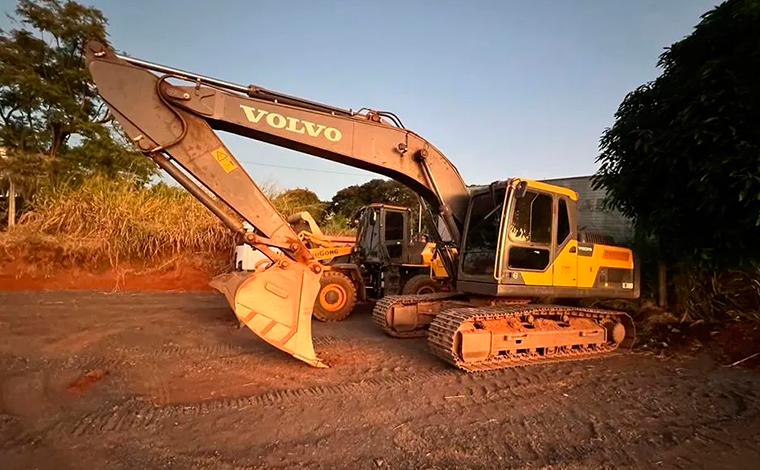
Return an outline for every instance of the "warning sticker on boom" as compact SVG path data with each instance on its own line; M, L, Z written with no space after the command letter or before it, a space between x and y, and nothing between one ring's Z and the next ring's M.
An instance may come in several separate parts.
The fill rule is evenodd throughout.
M237 168L237 165L229 154L228 154L223 147L219 148L211 152L212 155L222 168L228 173L232 171Z

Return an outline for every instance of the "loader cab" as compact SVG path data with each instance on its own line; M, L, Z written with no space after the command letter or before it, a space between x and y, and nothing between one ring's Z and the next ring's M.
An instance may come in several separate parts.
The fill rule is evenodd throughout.
M457 289L463 292L493 296L533 298L540 297L574 298L587 297L601 297L638 298L638 280L634 281L633 255L630 249L606 244L589 243L579 236L576 217L578 194L570 189L536 181L514 178L473 192L467 214L458 271Z
M408 262L410 255L409 251L410 243L410 227L409 223L411 211L407 208L384 204L375 203L362 208L355 218L358 228L356 242L356 255L364 263L379 263L400 264Z

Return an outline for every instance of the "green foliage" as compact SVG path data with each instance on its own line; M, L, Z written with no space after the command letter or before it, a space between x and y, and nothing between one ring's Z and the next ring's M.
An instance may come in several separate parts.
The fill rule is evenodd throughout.
M327 203L320 201L319 197L312 191L304 188L297 188L284 191L274 196L271 200L276 209L286 218L292 214L305 211L309 212L318 223L324 220L326 213Z
M27 193L41 177L76 178L81 179L95 173L113 176L124 174L137 177L143 183L156 172L155 165L132 149L107 117L107 109L98 95L83 61L83 44L91 37L105 41L107 21L99 10L71 1L47 0L19 0L15 12L20 28L0 32L0 145L7 149L9 158L0 169L5 176L12 176ZM36 161L32 176L25 166L30 158Z
M386 203L411 208L414 214L418 213L419 198L413 191L402 184L393 180L374 179L361 185L353 185L339 190L332 199L329 208L330 212L342 214L346 218L352 218L361 207L373 203Z
M669 47L660 57L661 76L631 92L618 108L614 125L605 131L601 139L600 168L595 178L595 187L608 191L610 204L632 218L640 235L657 240L660 258L669 263L697 264L714 269L749 267L760 260L760 93L757 71L760 64L760 0L729 0L705 14L690 35Z
M320 228L325 235L346 236L356 234L356 228L351 226L351 221L342 214L338 213L336 214L332 214L326 217L320 224Z
M329 213L329 203L321 200L313 191L303 188L296 188L282 191L275 189L273 185L264 183L262 190L271 201L277 210L286 218L296 213L309 212L326 235L349 235L355 231L350 226L350 219L341 213Z

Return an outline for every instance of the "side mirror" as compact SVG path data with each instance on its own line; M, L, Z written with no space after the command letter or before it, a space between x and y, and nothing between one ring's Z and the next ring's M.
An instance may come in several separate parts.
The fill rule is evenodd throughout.
M527 188L527 182L523 181L522 181L517 184L517 185L515 189L515 198L522 198L526 194Z

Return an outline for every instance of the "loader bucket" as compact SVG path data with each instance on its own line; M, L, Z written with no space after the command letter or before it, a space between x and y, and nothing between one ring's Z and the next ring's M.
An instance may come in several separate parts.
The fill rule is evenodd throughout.
M300 263L280 262L260 271L250 272L232 272L215 277L209 284L215 289L223 293L238 319L265 341L298 359L314 367L324 368L328 367L317 358L313 346L311 333L312 311L320 286L320 274L316 274Z

